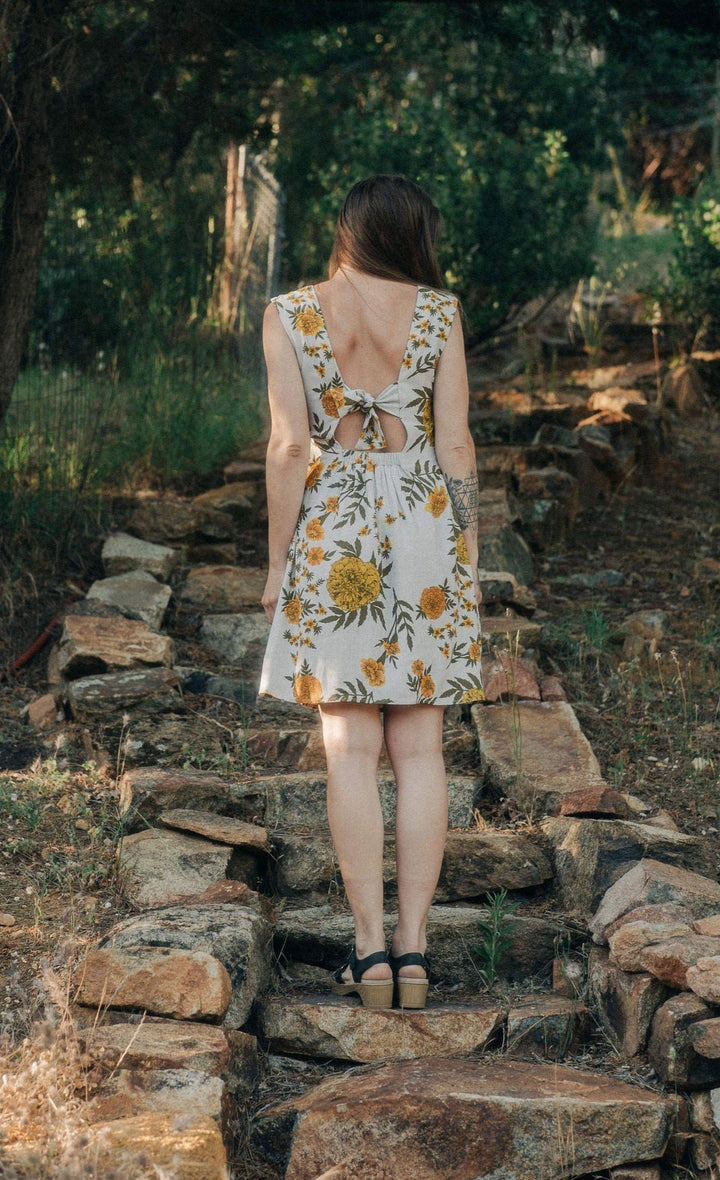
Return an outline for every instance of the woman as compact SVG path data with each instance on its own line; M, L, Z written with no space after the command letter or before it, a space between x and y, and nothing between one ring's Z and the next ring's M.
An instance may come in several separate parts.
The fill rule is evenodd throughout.
M328 772L327 799L330 828L355 925L355 944L348 965L335 973L333 991L358 994L365 1005L391 1007L395 982L401 1007L424 1007L427 990L426 921L442 863L447 825L447 792L442 752L443 706L482 699L477 578L478 491L474 445L468 429L468 387L458 301L444 291L435 253L440 213L423 190L403 177L376 175L353 186L342 206L327 281L275 298L264 315L264 337L272 426L267 455L269 573L262 603L271 626L260 692L320 709ZM398 917L388 958L383 929L383 822L377 787L377 769L383 735L397 785L396 825Z

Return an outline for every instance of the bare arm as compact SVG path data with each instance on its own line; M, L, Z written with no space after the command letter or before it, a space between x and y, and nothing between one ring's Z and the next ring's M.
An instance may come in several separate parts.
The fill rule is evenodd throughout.
M469 391L462 328L459 315L456 315L449 338L438 364L434 394L435 442L438 463L445 477L447 488L466 542L477 593L477 584L479 492L475 446L468 425Z
M266 310L263 323L263 341L268 377L268 394L271 417L271 430L266 459L266 474L268 505L269 563L268 577L261 603L269 620L273 618L281 588L289 548L299 516L310 453L310 438L307 409L301 374L292 344L282 325L276 307L271 304Z

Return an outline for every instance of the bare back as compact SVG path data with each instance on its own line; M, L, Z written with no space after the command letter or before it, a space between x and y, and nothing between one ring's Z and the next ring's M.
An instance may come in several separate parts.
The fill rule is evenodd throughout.
M351 388L365 391L375 398L396 381L405 352L417 297L417 286L387 280L354 271L339 270L329 281L317 284L315 288L339 370L346 384ZM394 415L377 410L386 442L386 451L401 451L408 435L401 421ZM338 444L349 451L356 446L362 430L362 414L355 412L346 415L338 424L335 434Z

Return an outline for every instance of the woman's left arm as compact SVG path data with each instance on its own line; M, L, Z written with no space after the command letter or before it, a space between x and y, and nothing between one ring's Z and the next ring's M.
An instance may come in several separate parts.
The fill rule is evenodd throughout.
M477 530L479 510L479 491L475 445L468 426L469 392L462 327L459 314L456 314L448 340L437 366L433 400L436 453L467 547L479 602L480 596L477 578L478 550Z

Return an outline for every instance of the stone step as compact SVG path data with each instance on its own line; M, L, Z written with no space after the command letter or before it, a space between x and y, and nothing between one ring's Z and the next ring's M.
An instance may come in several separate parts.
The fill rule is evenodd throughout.
M551 865L541 846L523 833L486 830L452 831L448 833L442 870L435 898L437 902L477 898L499 889L512 891L537 888L552 878ZM279 893L284 896L320 900L342 892L342 883L330 834L276 832L273 836L276 882ZM395 896L397 889L394 838L386 837L383 863L383 877L387 896Z
M432 905L428 918L428 953L431 965L430 981L445 987L459 986L479 990L483 987L479 956L475 950L482 941L479 923L488 920L488 910L483 907ZM278 916L274 934L276 953L292 960L334 969L345 962L353 940L353 923L350 913L338 912L329 905L317 905L309 908L286 910ZM511 945L501 960L499 974L503 979L527 983L532 976L539 985L550 985L556 940L571 937L561 918L553 916L532 916L518 913L507 919L505 928ZM390 913L385 918L385 934L389 942L398 916Z
M157 821L162 811L173 809L187 809L202 810L249 820L262 816L265 807L264 792L251 782L232 777L224 777L213 772L193 769L178 769L156 766L144 766L125 771L119 783L119 807L125 828L144 827Z
M383 1180L411 1177L415 1180L446 1180L450 1177L495 1180L556 1180L560 1176L577 1176L661 1156L675 1125L678 1100L599 1075L563 1066L496 1059L425 1058L374 1067L330 1079L264 1113L258 1124L258 1145L289 1180L313 1180L350 1159L354 1175Z
M275 830L286 832L317 832L329 830L326 806L326 774L294 773L254 778L253 785L255 791L266 798L265 825L271 834ZM448 778L449 824L450 828L469 828L475 826L475 816L482 790L482 782L478 776L450 774ZM387 827L395 827L395 782L391 775L381 775L378 782L384 822Z
M521 701L517 703L487 706L475 705L472 710L478 737L481 767L487 784L506 795L514 805L530 814L554 812L565 794L602 783L600 767L589 743L583 734L574 711L567 702Z
M156 1176L172 1176L174 1180L228 1180L227 1157L220 1129L212 1118L194 1114L180 1120L172 1113L146 1113L127 1118L120 1118L90 1127L83 1150L91 1157L97 1176L131 1176L139 1180Z
M324 994L278 995L263 1000L258 1011L259 1028L271 1052L363 1063L382 1060L406 1060L418 1057L456 1056L504 1045L508 1053L528 1053L559 1059L586 1038L590 1013L580 1002L554 994L530 996L510 1010L490 998L472 1004L430 1003L424 1010L374 1010L363 1006L351 997L339 999L328 992Z

